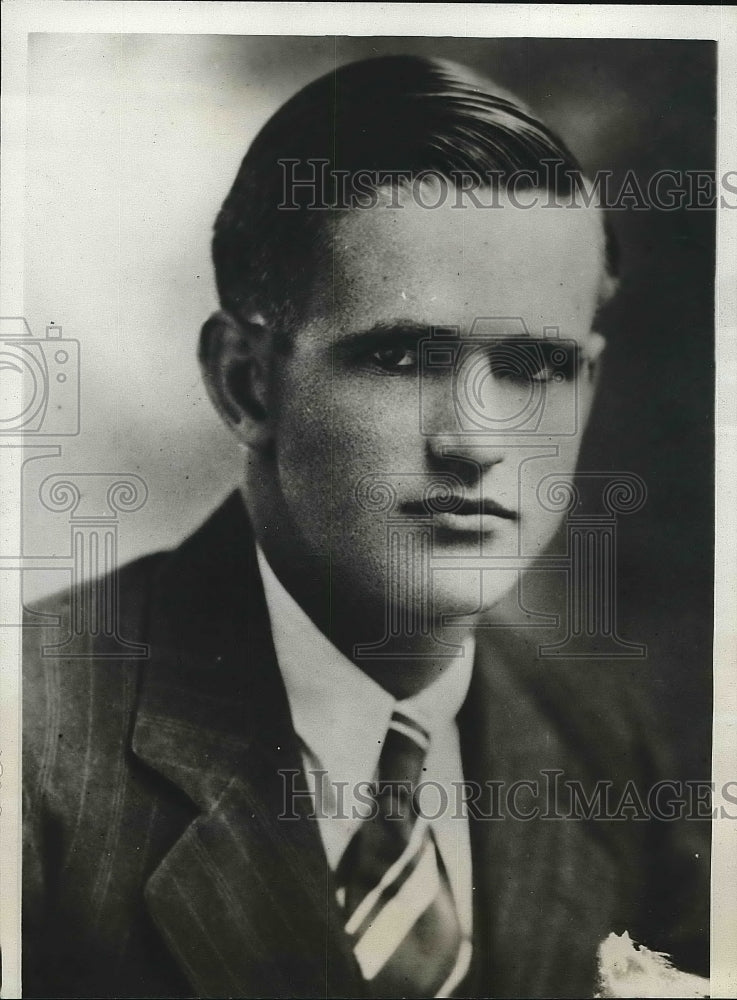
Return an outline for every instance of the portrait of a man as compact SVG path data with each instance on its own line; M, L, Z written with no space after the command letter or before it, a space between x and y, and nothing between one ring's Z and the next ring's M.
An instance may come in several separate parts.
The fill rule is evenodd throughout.
M24 997L613 997L605 942L641 962L680 970L692 996L704 995L709 971L709 813L686 779L708 779L708 603L709 513L695 531L701 555L674 543L663 564L678 583L654 593L636 568L640 536L660 545L657 499L675 465L646 423L632 432L649 399L641 393L662 348L642 330L680 289L656 281L653 247L620 218L643 191L605 184L522 94L496 79L480 40L467 63L444 43L398 41L376 53L369 45L284 95L242 149L243 158L213 220L211 254L218 301L209 318L197 317L202 386L238 449L233 490L185 540L28 604L24 659ZM691 115L707 132L711 54L707 45L688 64L706 93ZM700 488L674 487L686 512L710 503L707 454ZM640 322L632 273L647 274L655 290ZM632 441L629 465L605 457L607 435ZM650 449L660 451L660 480L637 463ZM673 676L688 676L678 693L661 665L678 645ZM693 311L712 294L694 269ZM671 733L689 711L695 716L681 746ZM670 67L675 52L653 48L655 65ZM627 520L653 523L626 539ZM693 434L709 434L706 407ZM690 559L691 593L678 571ZM707 241L709 212L696 224ZM626 351L615 344L633 326Z

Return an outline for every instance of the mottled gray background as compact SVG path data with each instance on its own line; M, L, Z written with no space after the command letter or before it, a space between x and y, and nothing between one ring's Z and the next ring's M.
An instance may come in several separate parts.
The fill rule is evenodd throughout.
M41 477L53 472L94 471L133 472L145 479L151 493L145 508L121 521L121 559L174 544L196 526L237 480L242 457L205 399L194 358L199 325L216 304L209 258L210 226L252 136L281 102L306 82L338 64L374 54L409 52L447 57L473 65L521 96L561 134L588 169L636 170L644 179L656 169L707 169L715 166L715 43L641 40L273 37L41 34L30 37L27 163L26 315L36 336L52 321L82 344L82 434L65 443L63 459L28 464L25 482L25 554L61 554L68 543L67 515L40 514L34 494ZM633 470L646 480L650 495L645 509L621 523L620 587L622 634L649 645L652 683L674 715L685 757L701 778L707 774L711 660L713 309L714 221L712 212L626 212L613 219L623 247L624 289L607 325L612 341L603 389L584 450L583 468ZM27 599L64 585L61 574L38 573L25 580ZM642 670L641 663L624 661L619 669L630 675Z

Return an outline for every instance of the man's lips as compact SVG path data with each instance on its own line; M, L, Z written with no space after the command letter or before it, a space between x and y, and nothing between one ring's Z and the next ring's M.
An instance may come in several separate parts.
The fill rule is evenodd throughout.
M414 516L432 516L435 522L448 522L448 526L457 524L464 527L468 530L474 528L478 530L480 524L485 524L489 518L499 518L515 521L519 519L517 512L502 505L493 499L483 498L477 499L457 498L455 503L451 497L448 501L407 501L401 505L402 512Z

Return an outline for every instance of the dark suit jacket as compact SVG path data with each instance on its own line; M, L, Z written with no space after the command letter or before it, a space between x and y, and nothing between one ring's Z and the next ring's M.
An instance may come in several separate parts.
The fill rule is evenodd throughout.
M284 795L279 769L301 769L301 760L276 660L247 517L236 494L201 529L174 552L145 558L119 571L122 637L149 645L149 657L130 661L41 655L42 646L58 643L69 630L69 598L50 604L60 624L26 629L24 735L25 828L24 895L24 996L87 997L359 997L367 995L348 944L315 819L279 820ZM707 923L708 887L708 854L669 824L548 819L478 818L471 819L475 909L475 962L464 995L507 997L587 997L595 992L597 944L611 932L625 930L654 948L692 957ZM483 781L541 780L542 769L560 769L590 789L597 778L646 783L655 775L652 740L621 664L540 662L523 639L509 635L493 644L481 633L470 695L460 717L465 779Z

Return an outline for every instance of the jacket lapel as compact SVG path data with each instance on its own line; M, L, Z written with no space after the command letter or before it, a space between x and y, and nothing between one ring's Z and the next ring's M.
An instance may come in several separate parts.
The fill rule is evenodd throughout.
M562 770L567 778L573 777L576 757L561 734L560 719L542 707L543 673L530 677L530 663L537 659L532 649L495 648L492 654L482 637L471 689L460 719L466 780L478 783L496 782L498 791L483 796L471 828L475 893L475 938L477 995L517 997L590 997L595 994L597 946L613 928L616 887L616 865L607 844L584 822L544 816L546 770ZM522 784L515 798L519 816L509 815L510 793L516 783L535 782L543 794L534 798ZM536 818L523 819L537 804L542 812Z
M144 894L153 920L199 996L361 996L360 976L345 935L316 821L310 817L301 760L273 647L253 544L239 497L234 495L209 523L166 560L152 596L151 657L146 669L132 740L133 753L186 794L199 811L150 877ZM296 780L304 795L296 802L296 818L285 819L285 782Z

